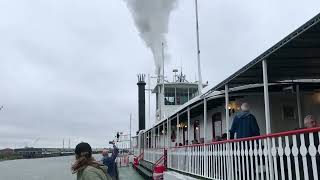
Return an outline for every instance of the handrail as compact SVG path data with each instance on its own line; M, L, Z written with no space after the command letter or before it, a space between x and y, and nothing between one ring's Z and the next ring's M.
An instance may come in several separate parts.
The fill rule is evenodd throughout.
M158 159L154 165L153 164L152 168L153 174L155 172L155 168L163 161L164 163L166 161L167 155L164 155L159 158L161 159ZM164 170L165 170L168 168L164 166Z
M189 147L195 147L209 145L221 144L238 142L243 141L248 141L264 139L269 138L273 138L283 136L295 135L305 133L311 133L318 132L320 131L320 127L316 127L314 128L307 128L295 130L285 131L286 132L272 133L270 134L257 136L244 138L234 139L227 140L214 142L208 143L196 144L192 145L188 145L175 147L171 147L170 149L175 149Z
M155 166L159 165L161 161L165 159L165 155L162 155L155 163L153 166L155 167Z
M137 157L138 161L141 161L139 160L143 159L144 152L143 152L138 156Z

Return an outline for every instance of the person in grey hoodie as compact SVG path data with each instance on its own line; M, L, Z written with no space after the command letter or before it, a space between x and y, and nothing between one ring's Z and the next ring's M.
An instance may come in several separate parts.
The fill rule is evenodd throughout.
M254 115L249 112L250 108L248 103L244 103L241 105L241 109L242 111L236 115L233 121L230 131L230 138L233 139L234 139L234 135L236 134L236 138L243 138L248 137L259 136L260 134L260 130L256 119Z

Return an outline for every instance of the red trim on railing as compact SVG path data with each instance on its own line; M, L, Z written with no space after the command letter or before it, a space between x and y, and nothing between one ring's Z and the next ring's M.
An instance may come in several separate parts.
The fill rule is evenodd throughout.
M307 128L295 130L288 131L277 133L273 133L271 134L258 136L245 138L233 139L221 141L214 142L202 144L198 144L182 146L168 148L171 149L181 148L190 147L195 147L209 145L221 144L238 142L243 141L250 141L263 139L270 138L274 138L282 136L287 136L301 134L318 132L320 131L320 127L316 127L316 128Z
M142 158L143 159L144 152L142 152L137 158L139 162Z

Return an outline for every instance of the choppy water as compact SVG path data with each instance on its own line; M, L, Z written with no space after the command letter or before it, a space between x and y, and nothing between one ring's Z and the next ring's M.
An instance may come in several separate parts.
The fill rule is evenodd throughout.
M70 169L71 165L74 161L74 156L67 156L63 157L46 158L38 159L30 159L16 160L0 162L0 180L75 180L77 176L72 174ZM101 156L96 156L97 160Z
M37 159L32 159L16 160L0 162L0 180L76 180L76 175L71 174L71 165L74 161L74 156L67 156L65 157L60 157ZM122 180L142 180L143 178L132 169L128 167L129 168L119 168L120 178ZM101 156L99 155L95 155L96 160L100 160Z

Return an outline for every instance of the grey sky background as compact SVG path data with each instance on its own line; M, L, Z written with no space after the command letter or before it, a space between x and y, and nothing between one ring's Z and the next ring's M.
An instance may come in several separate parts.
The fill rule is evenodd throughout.
M129 131L129 113L133 112L133 131L137 130L137 73L153 74L155 70L151 52L140 38L126 3L120 0L32 0L28 1L18 0L0 0L0 103L4 108L0 113L0 148L31 146L61 147L63 138L70 139L72 147L81 141L87 141L95 147L104 147L117 131ZM200 36L202 76L204 81L208 80L211 87L220 82L311 18L320 12L320 0L301 1L297 0L259 0L225 1L199 0ZM166 60L166 72L168 79L172 77L172 69L182 67L189 80L195 80L196 68L194 0L180 0L170 17L169 32L167 36L170 59ZM36 138L41 138L36 144L32 143ZM151 110L155 110L153 102Z

